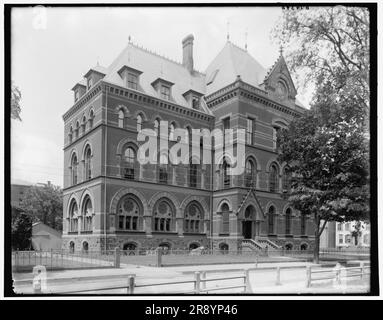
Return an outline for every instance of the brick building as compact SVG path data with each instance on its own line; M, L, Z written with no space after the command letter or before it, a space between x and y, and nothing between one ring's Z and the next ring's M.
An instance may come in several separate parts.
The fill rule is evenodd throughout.
M295 98L296 91L282 54L270 69L266 70L245 50L228 41L204 73L195 70L193 64L193 36L189 35L182 41L183 63L176 62L129 42L126 47L108 68L97 65L86 73L83 79L74 86L74 104L63 116L65 124L64 161L64 209L63 248L74 250L94 250L119 246L124 249L166 246L173 248L192 248L198 246L235 250L247 247L255 250L266 246L300 249L312 248L314 230L312 218L301 214L289 206L283 196L289 189L289 176L285 171L285 166L277 161L278 147L276 143L276 132L305 110ZM162 121L168 121L167 139L170 147L178 142L173 132L177 128L196 129L242 128L246 130L245 156L246 162L245 173L235 176L227 175L228 159L222 159L221 163L205 164L140 164L137 160L138 147L144 142L137 141L138 130L149 128L157 132ZM168 150L156 149L157 158L169 158ZM234 138L234 151L239 142ZM202 149L206 147L202 140Z

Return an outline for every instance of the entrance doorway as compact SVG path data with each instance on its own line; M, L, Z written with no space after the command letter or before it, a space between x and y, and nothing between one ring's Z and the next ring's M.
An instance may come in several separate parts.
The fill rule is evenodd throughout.
M244 239L251 239L252 237L252 226L253 222L251 221L243 221L243 235Z

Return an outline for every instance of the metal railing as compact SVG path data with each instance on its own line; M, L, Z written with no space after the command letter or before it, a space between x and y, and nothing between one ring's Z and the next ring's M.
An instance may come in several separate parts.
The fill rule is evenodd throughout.
M76 269L110 267L116 267L116 250L91 251L73 252L68 250L32 251L12 251L12 266L14 272L21 272L25 271L30 272L37 265L43 266L48 270L72 269Z

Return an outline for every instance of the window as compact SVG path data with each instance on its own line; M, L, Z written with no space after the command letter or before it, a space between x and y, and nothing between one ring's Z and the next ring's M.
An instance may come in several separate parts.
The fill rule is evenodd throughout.
M72 143L73 137L73 130L72 125L69 130L68 139L69 137L69 143Z
M175 140L174 137L175 128L174 123L171 123L169 129L169 139L170 141L174 141Z
M278 133L280 129L279 127L273 127L273 146L274 150L278 150L279 149L278 138L277 140L278 134Z
M161 85L161 97L166 100L170 100L170 87L163 85Z
M246 161L245 170L245 183L246 187L251 187L253 184L255 187L256 179L256 173L255 166L253 161L249 159L249 160Z
M89 120L89 128L90 130L93 126L94 116L94 114L93 110L90 111Z
M92 216L93 212L91 200L89 196L86 196L83 207L82 214L82 230L87 232L92 231Z
M123 110L121 108L118 113L118 127L120 128L124 128L124 121L125 115Z
M128 147L125 151L124 156L124 178L131 180L132 180L135 178L134 169L135 160L136 156L135 151L132 147Z
M229 229L230 215L229 206L225 203L224 203L221 208L222 212L222 231L221 233L225 234L229 234Z
M230 129L230 117L223 119L223 128L224 140L224 144L225 146L225 142L228 140L229 136L229 133L226 133L226 129Z
M72 185L78 184L77 183L77 171L78 163L76 154L73 154L71 162L71 179Z
M159 172L159 182L162 183L167 184L168 182L168 176L167 169L168 157L166 154L162 154L160 157Z
M275 164L272 164L270 168L269 177L269 188L270 192L277 192L279 188L278 187L278 170Z
M337 223L337 229L338 231L342 231L342 224L341 223Z
M370 242L370 234L366 234L364 235L363 236L363 243L365 244L369 244Z
M130 73L128 73L127 82L128 89L129 88L136 90L138 89L138 79L137 75Z
M141 204L139 200L135 197L131 195L128 195L122 198L117 207L118 223L118 230L142 230L142 220L143 212Z
M82 120L82 125L81 123L82 131L82 135L85 134L86 128L86 117L84 116Z
M289 207L286 211L285 216L285 220L286 226L285 233L287 234L291 234L291 210Z
M157 136L159 135L159 127L160 123L159 120L156 119L154 122L154 130Z
M230 165L224 159L223 164L223 178L224 186L225 188L230 187L230 176L228 170L229 172Z
M291 174L288 167L285 167L283 171L282 180L282 188L284 192L286 192L290 190L291 180Z
M92 77L88 77L90 78L87 78L87 89L90 89L91 88L93 84L93 80Z
M198 170L197 168L197 164L194 164L190 162L189 169L189 186L193 188L196 188L197 186L197 174Z
M85 150L85 180L87 180L91 179L92 175L91 168L91 157L92 157L91 153L91 149L89 145L88 145Z
M77 90L76 89L74 93L75 97L75 102L77 102L79 98L79 91Z
M339 237L339 244L343 244L343 234L340 234Z
M351 236L352 235L349 234L345 235L345 243L349 244L350 242L351 244Z
M195 233L199 233L203 231L203 212L197 202L193 202L189 204L185 210L184 227L184 232Z
M76 140L79 136L79 131L80 125L78 121L76 123L75 134Z
M345 231L350 231L350 223L346 223L345 226Z
M69 228L69 232L77 232L78 230L78 209L77 204L74 199L73 199L70 205L69 214L69 222L68 224Z
M268 212L268 233L270 234L274 234L274 230L275 214L275 208L272 206L270 206Z
M198 97L194 96L192 98L192 107L193 109L197 109L198 111L200 103L200 99Z
M143 116L139 115L137 117L137 130L139 133L142 129L142 117Z
M253 143L253 136L254 124L254 120L250 118L248 118L247 121L246 142L246 143L252 145Z
M173 230L175 211L174 207L171 202L167 199L162 199L158 201L159 202L155 205L154 212L154 229L155 231L159 231L168 232Z
M301 235L305 235L306 233L306 216L305 214L301 214Z

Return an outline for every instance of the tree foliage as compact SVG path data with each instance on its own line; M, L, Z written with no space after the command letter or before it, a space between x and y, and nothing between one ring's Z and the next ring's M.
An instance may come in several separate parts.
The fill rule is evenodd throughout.
M22 97L20 89L15 85L12 82L11 95L11 118L14 119L21 121L20 112L21 114L21 108L20 101Z
M326 101L336 109L338 102L352 102L353 107L358 107L365 115L369 108L370 94L369 79L370 63L369 59L370 51L369 31L370 26L368 9L363 7L353 7L336 6L332 7L313 7L308 10L284 10L280 20L276 25L272 34L274 38L284 43L287 50L286 60L290 68L298 77L299 83L303 83L304 87L315 86L313 103Z
M33 186L24 194L21 209L22 210L36 219L48 225L53 228L58 230L62 230L63 198L62 188L58 187L51 184L47 184L43 186Z
M22 212L16 209L12 209L11 230L11 241L13 250L25 250L30 249L31 245L32 227L32 219L29 215Z

